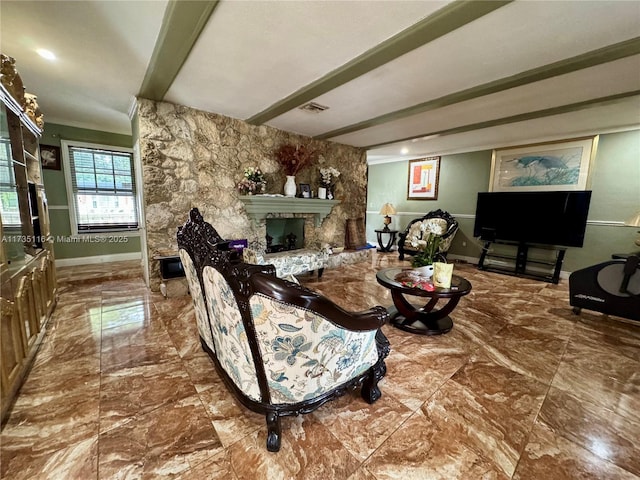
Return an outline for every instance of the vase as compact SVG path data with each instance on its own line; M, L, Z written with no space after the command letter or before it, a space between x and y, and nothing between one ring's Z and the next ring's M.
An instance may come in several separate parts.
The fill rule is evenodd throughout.
M287 175L286 177L286 181L284 187L284 195L287 197L295 197L296 193L296 187L295 176L291 175Z
M319 187L318 190L318 198L321 199L326 199L327 197L327 189L324 187Z
M422 277L431 278L433 274L434 270L434 267L432 263L431 265L429 265L413 268L413 271Z

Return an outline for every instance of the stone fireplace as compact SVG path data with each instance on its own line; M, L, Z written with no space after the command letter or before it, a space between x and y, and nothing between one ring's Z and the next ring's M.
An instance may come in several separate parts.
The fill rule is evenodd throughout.
M226 239L247 239L250 247L263 253L266 249L266 218L304 218L304 248L317 248L326 243L343 247L346 219L365 217L367 172L365 149L305 137L263 125L251 125L240 120L169 103L138 99L137 112L133 125L142 165L145 230L143 244L145 264L151 289L158 290L161 282L160 267L154 258L167 252L177 253L176 229L186 221L190 209L197 206L205 219ZM323 200L315 198L290 198L274 195L283 193L285 178L282 168L275 158L274 149L285 143L307 143L320 153L315 164L302 170L296 177L296 182L310 185L312 191L316 191L320 184L319 168L334 167L341 172L335 193L337 200ZM259 167L265 174L267 182L266 193L274 196L241 195L236 186L243 177L243 170L249 167Z

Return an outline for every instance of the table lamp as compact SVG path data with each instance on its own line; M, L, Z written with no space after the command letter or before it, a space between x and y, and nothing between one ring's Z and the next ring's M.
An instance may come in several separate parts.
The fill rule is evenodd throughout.
M386 231L384 232L389 231L389 224L391 223L391 219L390 215L396 214L396 211L394 207L391 203L385 203L382 207L380 211L380 214L385 216L384 219L384 226L383 230Z
M628 226L640 227L640 212L637 212L637 213L625 221L625 225ZM635 244L640 247L640 236L635 240Z

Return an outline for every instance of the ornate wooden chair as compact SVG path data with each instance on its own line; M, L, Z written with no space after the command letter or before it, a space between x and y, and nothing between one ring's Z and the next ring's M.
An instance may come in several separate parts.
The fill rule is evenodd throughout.
M424 216L413 220L408 224L404 232L399 233L398 245L399 259L403 261L405 254L414 255L419 252L410 244L413 239L422 239L423 232L422 227L425 223L441 232L442 240L437 251L446 259L446 255L458 229L458 222L447 212L437 209L428 213Z
M382 395L377 385L386 372L384 361L389 352L389 342L379 329L389 317L381 305L362 312L348 312L318 293L275 276L275 268L271 265L255 265L231 260L230 253L216 248L218 236L213 227L204 221L197 209L193 209L187 222L178 231L178 246L194 302L202 347L210 356L229 389L247 408L266 415L268 451L278 451L281 443L280 417L311 412L333 398L343 395L350 389L361 386L361 396L371 404Z

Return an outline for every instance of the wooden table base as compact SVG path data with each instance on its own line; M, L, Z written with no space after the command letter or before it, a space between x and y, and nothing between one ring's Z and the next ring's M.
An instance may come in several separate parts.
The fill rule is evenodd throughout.
M392 298L395 305L387 310L392 318L391 323L398 328L413 333L427 335L437 335L449 332L453 327L453 322L448 315L458 304L460 297L455 297L449 298L447 303L441 309L433 310L439 299L440 298L431 298L425 306L421 308L417 308L407 301L402 293L396 290L391 290Z

